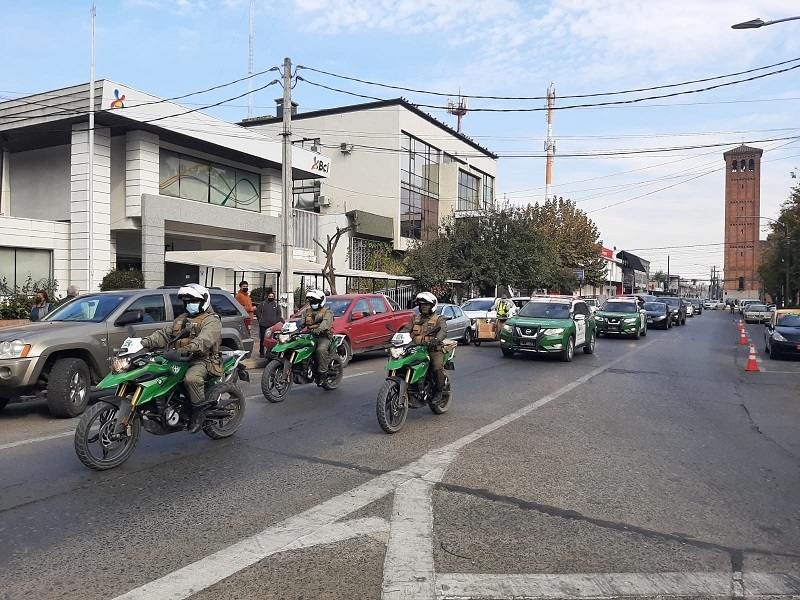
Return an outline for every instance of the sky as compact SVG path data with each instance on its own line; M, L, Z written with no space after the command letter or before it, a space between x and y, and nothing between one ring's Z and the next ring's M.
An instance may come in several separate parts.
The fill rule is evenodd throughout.
M749 30L733 30L730 25L759 17L767 21L800 15L800 4L794 0L406 0L255 0L254 73L262 73L289 57L301 78L291 93L301 112L364 102L401 96L455 128L457 119L445 111L446 100L466 96L470 111L463 119L462 132L497 155L497 198L522 205L545 200L546 95L549 84L555 87L553 193L574 201L597 226L604 246L632 252L651 262L651 272L661 269L690 279L709 280L712 267L723 268L725 168L722 153L743 143L762 148L761 216L774 219L800 175L800 19ZM250 0L95 0L95 78L107 78L156 96L169 98L232 82L248 76ZM0 0L0 101L88 82L91 59L91 0ZM204 112L234 122L252 116L273 115L282 89L275 84L236 100L250 88L247 80L178 101L191 109L224 102ZM253 77L253 89L268 85L279 74L270 71ZM764 218L761 238L766 238L769 222ZM613 94L662 86L642 92Z

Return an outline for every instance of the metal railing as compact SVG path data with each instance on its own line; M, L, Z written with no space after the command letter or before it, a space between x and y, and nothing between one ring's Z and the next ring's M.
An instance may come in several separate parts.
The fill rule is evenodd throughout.
M319 214L305 210L293 209L294 223L294 247L310 249L315 249L316 247L314 240L318 238L318 228Z

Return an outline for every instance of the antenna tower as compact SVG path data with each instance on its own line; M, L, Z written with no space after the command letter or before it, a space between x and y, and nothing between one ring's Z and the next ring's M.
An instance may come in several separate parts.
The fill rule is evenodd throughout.
M249 45L248 68L248 104L247 117L252 119L253 105L253 85L254 63L254 26L255 4L255 0L250 0L249 17Z
M459 94L458 104L448 99L447 104L447 112L457 116L457 132L461 134L462 117L467 114L468 110L467 103L467 99Z
M548 108L547 115L547 137L544 143L544 149L547 155L546 166L546 184L545 201L552 199L552 173L553 157L556 150L556 142L552 135L552 115L555 99L555 89L552 82L547 91L547 104Z

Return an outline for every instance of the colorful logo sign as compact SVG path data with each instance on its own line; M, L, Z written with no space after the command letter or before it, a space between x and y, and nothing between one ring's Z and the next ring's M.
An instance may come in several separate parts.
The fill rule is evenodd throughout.
M315 157L313 164L311 169L314 170L326 173L328 172L330 164L328 161L328 163L324 162L322 158Z
M124 104L125 96L124 94L120 96L119 90L115 89L114 91L115 99L111 102L110 107L111 109L118 108L124 108Z

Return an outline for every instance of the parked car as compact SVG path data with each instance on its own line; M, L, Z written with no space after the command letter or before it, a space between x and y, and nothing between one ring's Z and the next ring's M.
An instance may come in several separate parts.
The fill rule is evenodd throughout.
M717 299L714 304L713 309L716 310L723 310L727 307L726 306L725 302L721 299Z
M715 309L716 302L717 301L712 299L706 298L707 299L703 299L702 303L703 309L707 310L711 310Z
M772 319L773 313L766 305L758 303L748 303L745 308L743 314L745 323L766 323Z
M690 303L688 299L685 299L684 302L686 309L686 314L687 318L693 317L694 315L694 308L692 304Z
M672 327L672 321L670 309L665 303L659 302L647 302L644 304L644 308L646 315L646 320L648 327L658 327L666 330Z
M387 325L398 331L414 317L414 310L397 310L384 294L375 293L373 294L348 294L327 296L325 305L333 312L334 317L333 334L341 334L346 336L338 348L343 366L350 362L353 355L388 348L393 333ZM265 336L264 346L269 352L276 343L275 337ZM296 319L307 306L303 305L290 319Z
M765 350L769 355L771 359L775 359L784 355L800 356L800 309L794 309L780 309L774 312L771 320L766 324L765 333Z
M670 307L672 315L673 324L678 325L685 325L687 316L686 304L681 297L662 296L664 297L658 297L656 301L665 303Z
M473 338L470 318L465 314L460 307L456 305L439 303L433 311L443 316L447 322L447 330L446 334L448 338L461 342L468 346L471 343ZM418 307L413 310L418 313Z
M184 311L183 302L177 299L178 287L166 287L153 290L125 290L84 294L57 308L40 321L23 325L0 328L0 410L10 401L45 396L52 415L60 417L75 417L86 410L92 385L98 383L109 371L113 349L121 346L131 326L137 336L146 336L165 326ZM222 349L252 351L254 341L246 322L249 318L246 312L226 290L211 289L211 304L222 320Z
M757 303L761 302L757 299L743 299L738 301L738 311L740 315L744 316L744 310L748 304Z
M704 307L702 301L698 298L689 298L685 300L687 300L689 304L693 307L693 313L696 315L701 315Z
M596 313L599 308L599 302L597 298L583 298L583 299L589 307L592 312L592 313Z
M507 320L500 332L500 341L502 353L506 357L513 357L516 352L543 354L558 354L562 361L568 362L573 359L575 348L582 347L585 354L590 354L594 352L596 340L596 325L595 318L587 304L582 299L567 297L537 297L530 300L517 315Z
M607 300L594 316L597 323L597 337L604 335L624 335L631 336L637 339L647 334L647 321L646 312L641 308L638 298L614 298Z

